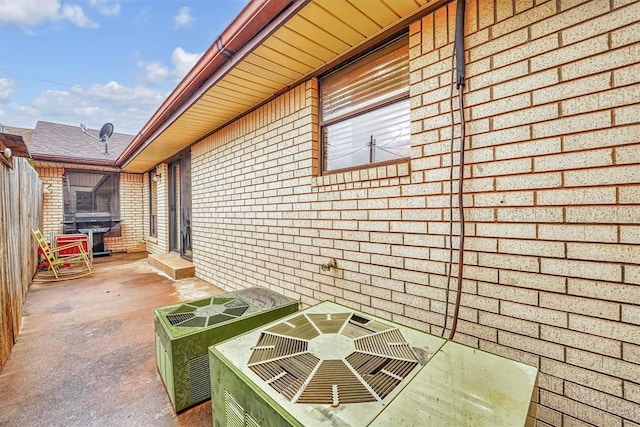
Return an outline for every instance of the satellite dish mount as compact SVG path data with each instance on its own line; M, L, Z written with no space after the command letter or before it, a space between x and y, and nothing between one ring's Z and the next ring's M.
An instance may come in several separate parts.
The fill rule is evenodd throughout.
M96 137L90 133L85 125L81 123L80 127L83 132L93 138L104 143L105 147L105 154L108 154L108 146L109 138L113 135L114 127L112 123L105 123L101 128L99 133L99 137Z

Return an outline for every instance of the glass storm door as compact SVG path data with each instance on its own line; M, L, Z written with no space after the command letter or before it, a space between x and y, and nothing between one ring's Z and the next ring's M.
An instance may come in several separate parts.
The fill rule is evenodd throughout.
M169 170L169 225L170 231L169 236L170 250L177 252L184 258L192 259L191 222L191 160L190 155L186 155L170 165Z

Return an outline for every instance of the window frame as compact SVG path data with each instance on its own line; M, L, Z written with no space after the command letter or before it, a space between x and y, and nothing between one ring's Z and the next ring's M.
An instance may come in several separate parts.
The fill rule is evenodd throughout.
M319 174L320 176L351 171L409 162L410 156L394 159L356 164L351 166L333 169L327 169L327 153L326 130L328 126L372 112L400 102L410 100L410 81L409 79L410 71L407 67L407 83L406 90L401 93L396 94L384 99L380 102L372 105L367 105L348 111L325 120L323 117L323 93L322 89L323 79L339 71L358 63L363 60L390 45L404 39L408 48L409 40L409 33L405 31L394 37L376 45L358 56L351 59L318 77L318 120ZM409 143L407 148L411 149L411 143L410 120L409 122ZM409 113L412 110L409 104Z
M157 196L158 184L155 169L148 172L149 189L149 225L148 232L150 237L157 237ZM154 210L154 201L156 205L155 213Z

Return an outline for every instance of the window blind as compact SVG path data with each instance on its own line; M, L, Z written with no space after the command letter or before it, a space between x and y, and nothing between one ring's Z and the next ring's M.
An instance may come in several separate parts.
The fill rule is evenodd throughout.
M323 144L323 170L333 170L405 158L410 156L410 106L408 97L409 83L408 39L403 37L321 79L321 120Z
M409 69L408 42L406 38L402 38L359 60L329 75L322 79L321 88L322 117L323 123L329 122L339 117L348 115L408 94L409 86Z

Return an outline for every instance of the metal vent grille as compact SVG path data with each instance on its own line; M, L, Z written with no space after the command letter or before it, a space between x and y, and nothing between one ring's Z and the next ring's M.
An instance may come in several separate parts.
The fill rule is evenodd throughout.
M398 359L415 360L417 357L398 329L391 329L380 333L362 337L355 340L356 349L364 353L373 354L377 354Z
M202 300L189 302L180 306L165 316L172 326L183 327L206 327L240 317L248 310L250 306L247 302L240 298L216 297L212 297Z
M310 353L305 353L299 355L286 358L257 365L253 368L254 372L258 375L272 387L291 401L299 391L320 360L315 356Z
M261 427L262 425L261 423L250 415L246 413L245 414L245 426L248 427Z
M351 313L318 313L301 315L275 325L262 333L249 358L248 367L271 387L291 401L299 403L329 404L336 407L342 404L378 401L383 399L419 364L416 354L397 328L382 322Z
M168 314L166 315L167 319L170 323L173 326L177 326L176 325L191 319L195 316L193 313L178 313L176 314Z
M328 360L322 362L317 371L307 385L297 400L298 403L329 403L333 406L338 406L339 404L367 402L377 400L360 380L349 368L343 360Z
M417 364L417 362L395 360L389 358L369 355L356 352L347 357L347 361L356 371L363 380L374 390L376 395L383 399L406 377Z
M320 332L311 321L310 323L308 316L301 315L276 325L266 331L276 334L285 335L294 338L298 338L308 340L318 336Z
M190 359L188 363L189 371L190 399L190 403L194 404L210 398L211 394L210 377L209 371L208 354L204 353L194 358Z
M263 425L244 411L245 410L227 390L224 391L225 399L225 411L226 427L260 427Z
M342 313L338 314L334 314L330 315L324 314L308 314L307 316L309 320L313 323L320 333L327 334L335 334L340 332L344 325L349 319L351 315L348 313Z
M249 364L275 359L304 352L308 350L308 342L302 340L275 335L267 333L262 333L257 344L253 349L249 362Z

